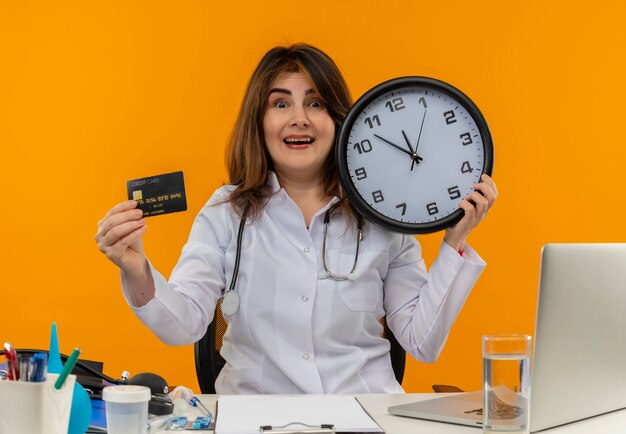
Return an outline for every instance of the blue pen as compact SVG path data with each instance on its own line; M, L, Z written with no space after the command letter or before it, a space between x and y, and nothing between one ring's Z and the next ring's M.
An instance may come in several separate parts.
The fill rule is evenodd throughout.
M31 365L30 382L43 382L46 380L47 368L47 353L40 352L35 354L31 359Z

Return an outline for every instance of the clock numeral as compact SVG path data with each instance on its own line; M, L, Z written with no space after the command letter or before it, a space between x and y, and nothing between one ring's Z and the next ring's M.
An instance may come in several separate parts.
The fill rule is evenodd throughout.
M359 152L359 154L370 152L372 148L371 142L367 139L364 140L358 143L355 143L353 147L355 149Z
M460 137L462 140L462 145L465 146L466 146L473 143L471 136L469 132L468 132L461 134Z
M385 105L392 113L396 111L401 110L405 108L403 100L401 97L397 97L389 101L386 102Z
M378 203L384 201L384 198L381 190L377 190L377 191L372 192L372 197L373 195L374 202Z
M374 115L372 118L368 117L365 119L365 123L367 123L370 129L374 128L374 126L375 122L378 126L381 126L381 123L379 118L378 115Z
M355 170L355 173L357 180L361 180L367 178L366 169L365 171L364 167L362 167Z
M462 163L461 172L465 174L466 173L472 173L474 169L475 168L472 168L469 162L470 161L466 161Z
M454 111L450 110L443 113L443 115L445 119L447 125L457 122Z
M418 102L424 106L424 108L428 108L427 105L426 101L424 97L420 97L418 101Z
M397 205L396 204L396 208L400 209L401 207L402 211L401 215L404 216L406 211L406 203L402 203Z
M461 197L461 193L458 186L454 186L447 189L449 194L450 199L453 200L457 199Z
M426 207L429 214L429 215L433 215L439 213L436 202L433 202L426 205Z

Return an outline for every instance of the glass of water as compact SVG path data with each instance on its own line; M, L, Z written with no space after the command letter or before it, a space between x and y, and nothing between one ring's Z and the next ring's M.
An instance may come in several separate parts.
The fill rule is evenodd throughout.
M483 362L483 433L503 432L510 433L529 433L530 365L531 337L523 334L495 334L483 336L482 344Z

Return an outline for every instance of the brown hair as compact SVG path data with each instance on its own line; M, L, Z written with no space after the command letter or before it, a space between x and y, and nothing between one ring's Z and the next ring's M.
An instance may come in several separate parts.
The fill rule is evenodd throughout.
M237 186L228 199L240 216L245 209L252 218L257 217L272 194L267 185L268 171L273 169L273 164L266 147L263 130L263 119L271 86L278 76L284 73L299 72L305 74L311 81L334 123L336 134L352 103L352 99L343 76L331 58L322 51L310 45L300 43L285 47L275 47L267 52L257 66L248 84L241 107L228 143L226 153L226 161L231 183ZM336 196L340 198L342 209L350 215L354 214L340 188L336 167L334 150L331 150L324 164L322 177L324 192L329 197Z

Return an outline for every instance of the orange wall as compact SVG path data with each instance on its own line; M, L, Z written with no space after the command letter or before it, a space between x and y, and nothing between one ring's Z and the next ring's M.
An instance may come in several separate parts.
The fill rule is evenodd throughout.
M429 366L410 359L404 385L408 391L427 391L432 383L455 384L468 389L481 386L480 335L489 332L533 332L540 247L547 242L625 242L622 168L626 159L624 124L626 57L625 7L622 1L414 1L231 2L142 0L124 1L54 1L0 0L0 228L2 235L0 255L0 341L10 340L18 347L46 347L50 323L57 321L63 352L79 346L86 358L105 361L105 372L118 377L121 370L158 372L172 384L184 384L197 389L191 346L176 348L163 345L135 318L122 299L117 271L97 249L93 239L97 222L110 206L125 199L127 179L180 170L185 171L189 211L150 219L144 245L151 260L167 277L175 263L194 217L214 189L226 181L222 152L249 76L261 55L274 44L305 41L326 50L342 69L355 98L379 82L400 75L429 75L452 83L472 97L487 118L494 138L496 155L494 175L502 195L486 221L469 239L489 264L462 312L437 363ZM420 237L429 263L435 256L442 234Z

